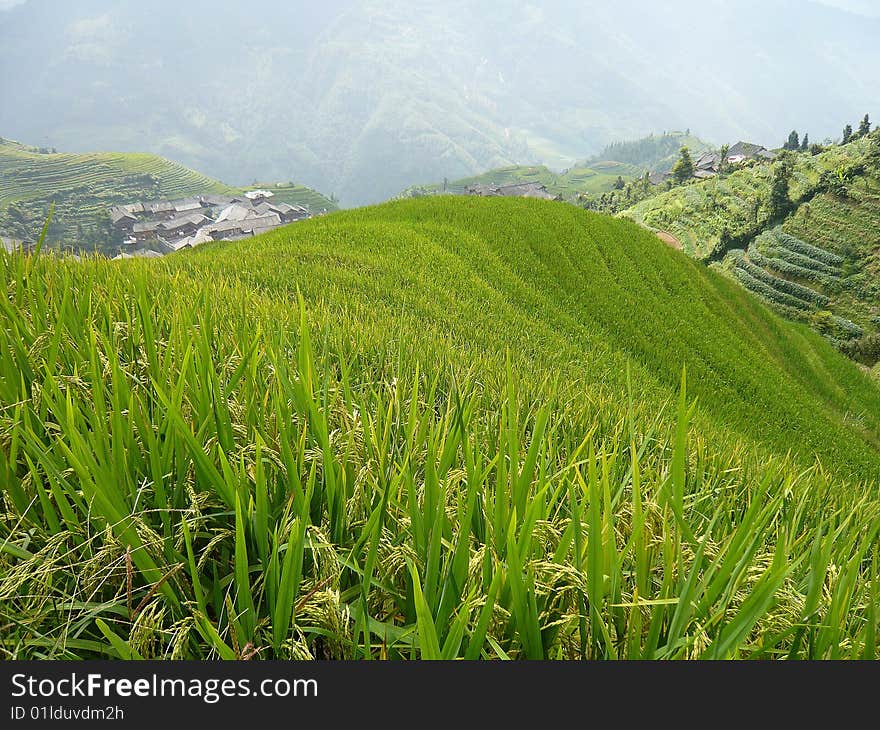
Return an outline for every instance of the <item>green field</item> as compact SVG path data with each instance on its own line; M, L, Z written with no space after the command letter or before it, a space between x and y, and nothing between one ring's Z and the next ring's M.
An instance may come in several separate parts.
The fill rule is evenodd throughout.
M601 161L588 165L576 166L563 172L557 173L544 166L513 166L494 169L480 175L448 182L445 187L440 183L412 187L403 192L403 197L418 197L445 193L463 195L466 187L478 184L502 186L530 182L543 184L551 194L562 196L565 200L574 201L581 195L598 195L613 190L618 178L622 177L625 182L641 175L643 171L633 166L612 161Z
M236 194L244 190L226 185L164 158L146 154L110 153L76 154L53 153L0 139L0 233L27 240L35 240L53 202L56 208L48 238L52 244L72 246L85 251L109 249L114 239L108 212L111 206L142 201L182 198L202 194ZM270 186L280 201L306 205L316 212L336 209L336 205L323 196L307 188L291 184Z
M668 247L634 224L543 201L441 197L334 214L243 242L213 245L157 261L85 261L0 255L4 327L0 332L0 627L0 651L5 658L234 658L253 654L267 658L877 658L880 594L880 496L880 386L811 330L779 318L738 285Z

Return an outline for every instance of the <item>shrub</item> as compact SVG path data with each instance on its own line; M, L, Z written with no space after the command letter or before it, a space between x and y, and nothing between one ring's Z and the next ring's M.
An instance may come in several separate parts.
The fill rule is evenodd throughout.
M808 257L820 262L829 266L841 266L845 261L844 257L837 255L826 250L806 242L784 231L780 228L776 228L771 233L774 239L782 246L787 249Z
M753 292L774 303L797 309L804 310L811 308L809 304L803 300L791 295L779 291L773 287L744 270L743 268L738 267L734 269L734 276L748 289Z
M832 289L836 278L829 275L791 263L782 259L765 256L752 246L748 252L748 257L754 264L773 271L781 275L799 279L810 280Z
M822 307L828 304L829 298L808 287L777 277L746 259L742 259L737 265L746 271L752 276L781 292Z

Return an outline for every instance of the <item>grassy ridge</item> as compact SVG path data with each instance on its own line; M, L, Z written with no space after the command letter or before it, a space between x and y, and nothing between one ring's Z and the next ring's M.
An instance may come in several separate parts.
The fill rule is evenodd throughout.
M21 657L237 657L241 656L385 658L874 657L877 651L880 507L874 481L880 467L880 388L817 336L768 312L740 287L670 250L634 224L537 201L435 199L340 214L292 226L256 240L217 246L154 262L71 262L0 257L5 327L0 334L0 467L4 505L0 537L0 620L4 655Z
M48 239L54 243L62 242L88 250L107 248L112 238L108 210L114 205L150 200L182 198L202 194L238 194L242 189L228 186L172 161L154 155L135 153L52 154L0 139L0 232L30 240L38 234L52 201L56 207ZM314 211L335 210L337 206L325 197L308 188L292 185L270 186L281 202L308 205Z

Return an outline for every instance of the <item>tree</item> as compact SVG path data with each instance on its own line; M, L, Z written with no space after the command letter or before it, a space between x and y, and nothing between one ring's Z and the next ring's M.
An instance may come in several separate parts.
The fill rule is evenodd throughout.
M789 212L791 205L789 194L790 179L793 171L794 161L790 155L783 153L774 167L769 204L771 218L781 218Z
M852 140L853 136L853 130L851 125L847 124L843 131L843 136L841 144L846 145Z
M810 145L809 140L809 136L806 132L802 139L800 147L800 151L804 152L808 151Z
M867 136L871 130L871 126L870 119L868 114L866 114L860 124L858 131L858 136L863 137Z
M618 176L618 177L614 184L614 189L619 190L623 190L625 186L625 183L622 177L623 176Z
M798 150L800 146L799 136L797 131L793 130L789 135L788 139L783 148L786 150Z
M724 144L720 149L719 154L718 173L722 173L726 171L728 167L727 159L729 154L730 147L728 144Z
M694 164L689 150L687 146L683 146L680 150L680 156L672 170L674 178L678 183L683 183L692 177L694 173Z

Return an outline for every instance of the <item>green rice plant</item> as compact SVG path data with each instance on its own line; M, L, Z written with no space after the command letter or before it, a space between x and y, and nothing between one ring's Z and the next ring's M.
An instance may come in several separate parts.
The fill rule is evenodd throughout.
M246 242L220 245L163 260L114 262L0 254L0 511L0 651L5 658L222 659L508 659L863 658L877 656L880 394L876 382L807 328L782 321L736 284L694 263L637 226L541 201L435 198L328 216Z

